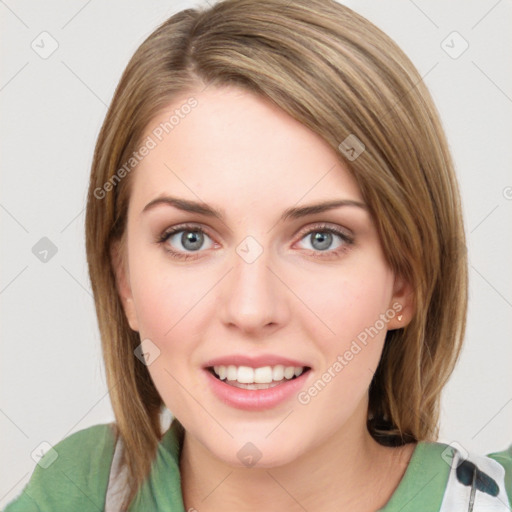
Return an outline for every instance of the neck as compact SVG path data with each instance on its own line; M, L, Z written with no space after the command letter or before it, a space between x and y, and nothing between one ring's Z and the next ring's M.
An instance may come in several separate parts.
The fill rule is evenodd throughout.
M180 459L180 469L185 510L239 512L258 510L304 512L349 510L353 512L374 511L385 505L398 485L406 469L415 445L411 444L398 448L384 447L377 443L368 432L365 423L355 423L343 428L314 448L287 464L270 468L242 468L229 465L215 457L199 442L186 433Z

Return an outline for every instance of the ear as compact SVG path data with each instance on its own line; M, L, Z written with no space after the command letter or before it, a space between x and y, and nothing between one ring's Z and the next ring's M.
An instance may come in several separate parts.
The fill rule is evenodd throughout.
M390 310L395 311L395 316L388 321L388 330L399 329L405 327L410 323L415 311L415 304L413 288L407 280L400 276L396 276L395 279L392 298L389 305Z
M120 240L114 240L110 248L110 255L112 267L116 278L116 283L117 289L126 317L131 329L138 332L138 322L129 279L129 270L127 262L127 258L124 257L124 246Z

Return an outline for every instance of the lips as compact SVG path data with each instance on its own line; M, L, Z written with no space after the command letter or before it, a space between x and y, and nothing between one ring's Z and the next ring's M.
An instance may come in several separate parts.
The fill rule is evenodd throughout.
M263 384L254 383L252 384L243 384L236 381L222 380L218 377L212 369L205 368L202 373L212 393L222 402L226 405L233 408L249 411L256 411L272 409L292 400L307 384L306 383L311 380L311 371L305 371L297 377L295 376L288 381L285 377L282 381ZM224 362L226 359L218 360Z

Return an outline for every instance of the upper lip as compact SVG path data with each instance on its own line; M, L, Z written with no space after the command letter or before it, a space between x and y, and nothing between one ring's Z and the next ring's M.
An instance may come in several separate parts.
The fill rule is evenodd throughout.
M286 367L309 367L308 365L300 361L281 356L269 354L265 354L257 356L252 356L232 354L234 355L221 356L210 360L205 363L205 368L216 366L227 366L231 365L238 366L245 366L255 368L270 366L282 365Z

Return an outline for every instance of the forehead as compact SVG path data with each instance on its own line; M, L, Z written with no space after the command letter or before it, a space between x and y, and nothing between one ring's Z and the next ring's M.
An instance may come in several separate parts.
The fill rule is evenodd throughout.
M319 136L267 100L247 91L234 87L210 87L205 90L181 96L160 112L147 126L143 139L151 142L152 148L140 162L134 172L131 202L140 210L152 199L165 193L195 200L203 200L224 210L228 210L230 205L249 208L281 207L296 204L304 197L305 202L341 196L346 199L362 200L357 184L341 161L338 154Z

